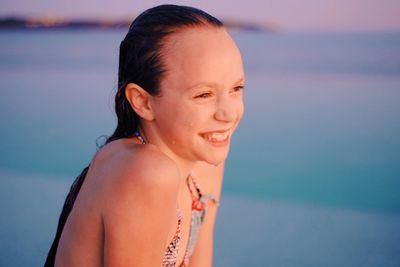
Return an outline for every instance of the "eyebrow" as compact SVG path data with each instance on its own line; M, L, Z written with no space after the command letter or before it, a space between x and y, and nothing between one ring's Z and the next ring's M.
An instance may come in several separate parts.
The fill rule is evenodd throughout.
M193 90L201 86L210 87L218 88L219 87L217 83L209 82L202 82L197 84L193 86L191 86L187 89L189 90ZM244 77L241 77L238 81L233 84L245 83L243 82L245 81Z

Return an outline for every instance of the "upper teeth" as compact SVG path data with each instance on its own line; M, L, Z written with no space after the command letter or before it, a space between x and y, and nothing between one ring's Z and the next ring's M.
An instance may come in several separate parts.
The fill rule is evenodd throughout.
M213 133L204 135L205 138L210 141L223 141L228 138L229 132L224 132L226 133Z

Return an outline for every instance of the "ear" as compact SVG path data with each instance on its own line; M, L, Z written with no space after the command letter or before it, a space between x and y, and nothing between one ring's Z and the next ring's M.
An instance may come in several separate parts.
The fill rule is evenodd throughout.
M149 120L149 121L154 119L154 116L153 111L151 107L150 101L151 95L141 87L139 85L132 83L128 83L125 89L125 95L130 104L132 108L142 119Z

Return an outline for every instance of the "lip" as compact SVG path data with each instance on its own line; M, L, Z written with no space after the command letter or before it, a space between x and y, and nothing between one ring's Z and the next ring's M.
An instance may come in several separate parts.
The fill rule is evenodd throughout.
M231 129L225 129L221 130L216 130L205 132L199 134L206 142L214 146L219 147L223 147L229 144L231 135L230 130ZM207 139L205 136L215 134L213 133L220 134L227 134L227 137L223 140L220 141Z

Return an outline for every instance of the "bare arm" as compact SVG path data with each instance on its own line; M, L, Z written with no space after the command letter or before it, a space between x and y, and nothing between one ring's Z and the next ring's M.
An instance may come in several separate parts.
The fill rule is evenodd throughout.
M157 168L149 167L149 162L140 162L134 167L127 167L115 180L106 195L103 214L104 234L104 266L116 266L120 267L129 266L139 267L143 266L150 267L162 266L162 260L169 232L176 219L176 207L179 182L179 173L177 169L162 157L156 160L153 154L151 162L157 162ZM140 161L146 158L142 156Z
M193 255L190 260L190 267L208 267L212 266L213 249L214 227L218 209L216 204L209 202L207 213L204 223L200 231ZM193 174L197 179L199 186L203 193L211 193L219 200L220 198L223 178L224 164L221 164L217 167L204 163L200 163L194 168Z

